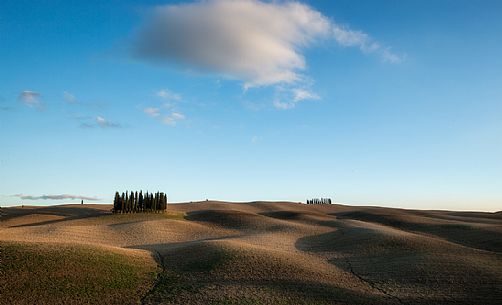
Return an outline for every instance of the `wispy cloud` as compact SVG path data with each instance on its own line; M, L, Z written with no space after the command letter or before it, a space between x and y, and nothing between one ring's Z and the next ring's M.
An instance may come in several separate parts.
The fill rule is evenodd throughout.
M180 121L182 121L186 119L185 115L175 109L178 103L182 98L181 94L179 94L167 89L161 89L154 94L165 102L161 106L157 107L149 107L143 108L143 112L149 116L167 125L174 126Z
M162 89L156 92L156 96L163 99L167 101L180 101L182 97L181 96L180 94L176 93L173 92L167 89Z
M101 116L97 116L95 120L96 124L101 128L121 128L122 126L120 124L113 122L110 121Z
M376 54L380 56L384 62L395 63L399 63L404 60L404 56L392 52L389 47L382 46L379 42L376 41L367 34L361 31L356 31L351 29L347 26L338 25L333 23L332 26L332 35L335 40L342 46L347 47L355 47L359 48L362 52L367 53L372 53Z
M41 94L37 92L28 90L24 90L26 91L23 91L19 94L18 99L21 103L29 107L35 108L39 110L43 109L44 108L44 104L41 100Z
M301 73L306 69L306 61L302 51L322 40L333 40L343 47L355 47L368 54L377 54L384 60L390 62L399 62L402 57L391 52L390 48L382 45L363 32L352 30L348 27L337 24L310 6L294 1L224 0L198 1L186 4L157 6L149 14L147 20L138 33L133 48L135 56L154 62L180 62L192 68L219 74L226 77L243 81L245 88L268 85L287 84L302 82L305 76Z
M275 99L273 102L273 106L278 109L281 110L286 110L294 108L296 105L296 103L292 101L289 101L285 102L278 99Z
M64 91L63 93L63 97L64 101L70 104L74 104L78 103L78 101L75 95L67 91Z
M287 110L292 109L296 107L298 103L305 101L312 100L320 100L321 98L319 95L307 89L303 88L297 88L289 89L279 88L278 93L273 102L273 106L277 109L282 110Z
M319 100L320 98L320 96L308 90L299 88L294 88L296 89L292 89L293 96L293 100L294 102L298 102L306 100Z
M143 110L147 115L148 115L155 118L156 117L160 116L160 108L150 107L148 107Z
M143 108L143 112L149 116L160 121L161 122L167 125L174 126L180 121L186 120L186 116L180 112L173 111L169 111L166 115L160 108L150 107L149 107L144 109Z
M120 124L115 122L110 121L101 116L96 117L90 121L89 120L81 122L80 127L83 128L93 128L98 127L103 129L114 128L123 128L123 125Z
M62 200L69 199L73 200L78 199L84 200L95 201L100 200L99 198L79 195L64 194L54 195L46 195L36 196L21 194L16 194L12 196L18 197L24 200Z
M184 120L185 120L186 116L181 113L177 112L173 112L168 115L163 117L162 122L165 124L173 126L177 124L177 122Z

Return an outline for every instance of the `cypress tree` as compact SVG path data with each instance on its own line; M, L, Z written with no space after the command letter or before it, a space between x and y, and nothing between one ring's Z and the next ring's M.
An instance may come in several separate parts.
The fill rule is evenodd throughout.
M121 213L124 213L125 209L125 194L126 193L122 192L121 201Z
M138 203L138 207L140 211L143 211L144 207L143 206L143 198L142 191L139 192Z
M152 209L153 202L152 201L152 196L151 192L148 196L149 207L148 208L150 212Z
M126 190L126 198L125 207L125 211L123 212L128 212L129 210L129 204L130 202L128 193Z
M132 212L134 211L135 201L135 196L133 191L131 191L130 196L130 204L129 211Z
M120 208L119 206L120 200L120 196L118 192L118 190L115 194L115 196L113 206L114 213L117 213Z

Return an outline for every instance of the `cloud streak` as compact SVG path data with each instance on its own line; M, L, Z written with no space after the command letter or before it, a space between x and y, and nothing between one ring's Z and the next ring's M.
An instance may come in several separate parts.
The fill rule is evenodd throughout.
M293 100L294 102L298 102L306 100L319 100L320 98L320 96L312 92L305 89L304 89L297 88L292 90L293 96Z
M180 94L172 92L172 91L166 89L162 89L156 92L156 96L163 99L167 101L180 101L182 97L181 96Z
M322 98L315 93L303 88L292 88L294 89L287 90L281 89L276 97L273 102L273 106L277 109L282 110L287 110L292 109L296 107L298 103L311 100L312 101L319 100Z
M12 196L14 196L24 200L62 200L69 199L74 200L79 199L84 200L95 201L100 200L99 198L79 195L64 194L56 195L46 195L36 196L21 194L16 194Z
M155 96L165 101L165 103L160 107L147 107L142 110L147 115L167 125L173 126L177 125L177 123L186 119L186 116L180 112L175 110L177 102L182 101L182 96L179 94L174 92L167 89L161 89L155 93Z
M123 127L119 124L114 122L109 121L103 117L101 116L97 116L95 120L96 123L98 127L103 128L119 128Z
M93 128L98 127L102 129L117 128L122 128L124 127L120 124L115 122L112 122L108 120L101 116L96 116L93 121L82 122L80 125L81 128Z
M361 31L352 30L347 26L339 25L333 23L331 31L332 31L332 36L341 46L348 47L355 47L359 48L362 52L367 54L372 53L376 54L380 56L384 62L395 63L400 63L404 60L403 56L393 53L389 47L382 46L381 44L373 39L367 34Z
M150 107L148 107L144 109L143 112L149 116L155 118L155 117L159 117L161 113L160 112L160 108Z
M63 97L64 101L70 104L74 104L78 103L78 101L75 95L67 91L64 91L63 93Z
M163 114L160 108L150 107L146 107L148 108L143 109L143 112L149 116L153 118L158 120L164 124L168 125L173 126L177 125L177 123L186 119L186 116L180 112L172 111L167 114Z
M297 2L280 1L266 2L255 0L209 0L185 4L157 6L150 12L144 25L138 32L133 47L133 54L137 57L149 61L182 63L192 68L222 75L229 78L243 81L245 88L260 86L295 83L304 80L303 72L306 68L306 61L302 51L322 40L333 40L343 47L355 47L366 53L378 54L386 62L400 62L400 57L374 40L367 34L335 23L319 12L307 5Z
M44 108L44 106L41 100L41 94L37 92L29 90L24 90L19 94L18 99L21 103L29 107L34 108L40 110Z
M185 115L181 114L183 113L175 112L173 112L168 115L163 117L162 122L165 124L173 126L177 124L178 122L186 119Z

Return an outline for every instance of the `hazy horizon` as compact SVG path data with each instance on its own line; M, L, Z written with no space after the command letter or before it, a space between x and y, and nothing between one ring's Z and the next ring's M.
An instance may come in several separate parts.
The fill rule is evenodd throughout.
M403 208L481 211L501 211L502 202L502 39L502 1L347 1L261 1L257 0L165 1L78 2L1 0L0 6L0 206L73 203L111 202L115 191L137 190L166 191L170 201L185 202L209 199L228 201L302 201L314 197L325 197L351 205L371 205Z
M356 207L372 207L391 208L412 210L435 211L433 210L442 211L475 212L484 212L493 213L502 212L501 209L488 210L464 209L458 208L460 209L432 208L422 208L406 207L397 205L391 206L384 203L362 204L355 203L337 202L335 201L331 204L338 205L342 205ZM0 207L8 208L11 207L29 206L34 207L47 207L63 205L79 205L80 201L59 202L55 201L51 203L25 201L18 204L4 205L0 205ZM258 202L268 202L272 203L277 202L289 202L292 204L298 203L305 204L305 200L301 201L271 200L261 200L239 201L212 199L208 199L209 201L214 202L246 204L250 204ZM113 202L93 201L84 201L84 205L113 205ZM174 204L201 203L206 202L206 199L200 199L196 200L186 201L169 202L169 204Z

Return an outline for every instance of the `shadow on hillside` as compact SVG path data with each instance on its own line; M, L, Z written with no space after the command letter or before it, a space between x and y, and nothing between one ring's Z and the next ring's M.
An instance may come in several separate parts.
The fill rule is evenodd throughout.
M218 241L242 237L241 235L202 239L186 242L140 245L128 247L135 249L141 249L150 251L163 270L149 295L145 296L143 304L157 304L161 303L178 304L188 303L205 304L273 304L273 298L281 304L332 304L399 304L396 300L377 291L370 294L339 287L336 282L329 284L308 280L291 279L269 270L270 274L261 274L262 278L250 278L245 270L253 274L252 269L260 268L260 265L252 265L231 248L226 248L224 244L212 243ZM230 261L242 263L239 273L232 269L235 264L225 264ZM255 299L247 299L250 295ZM235 299L231 301L228 296Z
M494 225L485 224L481 218L477 224L471 220L469 223L450 219L446 220L444 215L437 216L433 214L418 213L413 213L419 217L425 217L437 222L443 221L445 223L430 223L432 224L414 222L401 217L398 215L388 215L358 211L353 212L344 212L334 214L340 219L351 219L380 224L398 229L415 233L433 235L444 239L450 242L473 248L496 252L502 252L502 221ZM455 213L455 216L462 215L468 215L470 216L477 215L480 213ZM486 214L482 213L484 219Z
M494 287L502 284L500 277L500 265L497 265L497 254L477 250L443 242L433 245L432 240L435 236L423 234L406 234L402 235L370 227L352 226L348 219L329 223L337 229L327 233L303 237L296 241L295 246L298 250L319 254L327 258L328 262L345 271L352 274L363 282L403 304L430 304L435 303L430 299L441 296L443 303L466 304L497 304L502 296L502 292L495 292ZM411 294L417 296L423 296L412 300L403 297ZM426 241L431 239L431 245ZM489 270L485 266L492 266Z
M99 209L88 207L53 206L48 207L26 208L20 208L18 207L5 209L4 213L2 216L2 221L14 219L20 217L31 215L43 215L65 217L60 219L49 220L26 224L10 226L13 227L27 227L45 225L53 224L68 221L82 219L92 217L98 217L107 215L111 215L111 211L107 211Z
M229 229L238 230L251 234L265 232L277 232L290 230L291 228L290 224L283 222L277 220L260 214L245 212L237 210L226 210L210 209L208 210L204 210L189 212L185 217L186 220L200 222L208 223Z
M167 253L188 248L196 248L202 245L207 246L207 242L216 241L226 240L231 239L242 237L239 233L234 235L225 236L217 237L212 237L194 240L181 242L151 244L135 245L126 247L125 248L146 250L151 252L158 263L162 266L164 266L164 258L167 254Z

